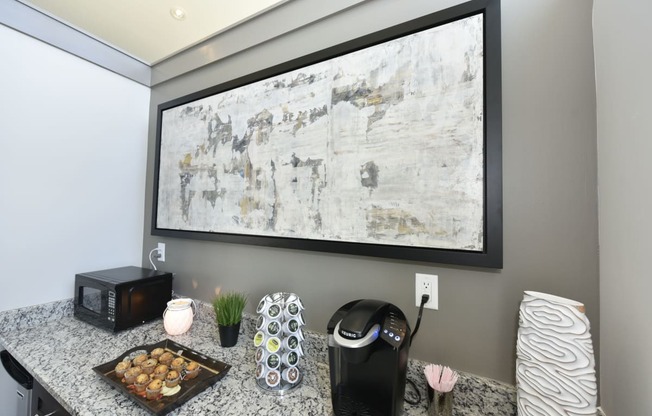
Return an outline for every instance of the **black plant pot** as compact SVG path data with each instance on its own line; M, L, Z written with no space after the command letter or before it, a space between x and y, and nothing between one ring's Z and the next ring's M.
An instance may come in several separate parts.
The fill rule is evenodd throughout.
M240 321L236 324L227 326L219 325L218 326L220 341L222 347L233 347L237 343L240 326Z

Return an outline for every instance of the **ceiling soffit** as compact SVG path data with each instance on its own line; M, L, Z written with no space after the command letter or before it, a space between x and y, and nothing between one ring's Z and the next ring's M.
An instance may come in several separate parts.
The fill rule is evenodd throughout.
M82 58L146 86L151 87L232 55L315 22L364 2L364 0L296 0L283 2L280 6L271 8L247 20L230 27L218 34L196 44L152 65L147 64L72 27L67 25L16 0L2 0L0 4L0 23L28 35Z

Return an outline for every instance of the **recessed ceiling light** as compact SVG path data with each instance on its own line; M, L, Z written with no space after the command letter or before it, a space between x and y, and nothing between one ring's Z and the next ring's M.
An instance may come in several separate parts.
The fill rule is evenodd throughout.
M170 9L170 13L173 18L180 21L185 19L186 17L186 11L180 7L174 7Z

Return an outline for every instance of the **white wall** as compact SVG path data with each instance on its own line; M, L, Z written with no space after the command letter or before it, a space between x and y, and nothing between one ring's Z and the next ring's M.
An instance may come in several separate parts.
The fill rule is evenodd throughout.
M73 297L74 273L120 266L141 264L143 233L147 133L150 89L0 25L0 311Z
M594 38L596 63L600 252L601 369L601 404L607 415L652 415L652 332L650 302L652 279L650 264L652 225L652 127L650 122L652 87L650 72L652 65L652 49L649 44L652 34L649 18L652 14L652 2L632 0L594 0Z

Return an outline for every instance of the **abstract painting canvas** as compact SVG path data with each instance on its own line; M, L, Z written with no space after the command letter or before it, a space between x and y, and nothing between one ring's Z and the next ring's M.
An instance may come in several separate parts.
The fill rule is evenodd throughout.
M366 47L348 51L345 46L320 55L329 59L310 57L159 106L153 233L166 235L349 253L447 262L444 257L432 253L487 254L487 180L487 150L486 12L477 12L414 32L414 24L405 26L411 32L385 40Z

